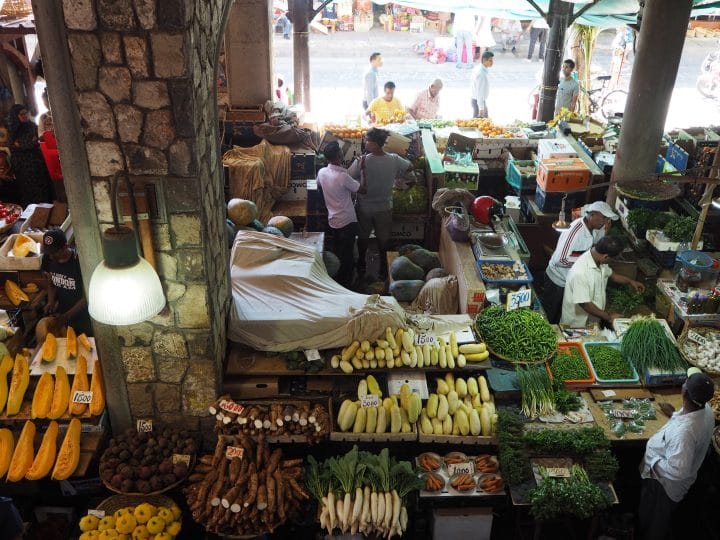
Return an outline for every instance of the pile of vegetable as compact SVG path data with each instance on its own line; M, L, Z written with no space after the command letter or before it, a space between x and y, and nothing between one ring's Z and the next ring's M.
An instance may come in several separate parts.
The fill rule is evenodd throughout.
M607 288L607 292L608 302L612 310L627 316L639 307L645 303L646 295L642 293L637 293L630 287L625 285L623 286L615 286Z
M634 374L631 366L625 359L621 350L614 346L608 345L593 344L585 346L589 359L598 378L605 380L620 380L633 378Z
M287 520L291 515L297 513L310 496L301 484L302 470L302 459L282 460L282 449L271 451L262 433L256 441L245 435L238 435L233 438L219 437L214 454L202 456L189 478L190 485L184 490L193 519L204 526L207 531L223 535L262 535L272 531Z
M478 314L475 323L476 328L492 352L503 359L513 362L535 362L547 360L556 351L557 338L550 324L538 313L529 309L523 308L507 312L504 305L495 305L484 310Z
M523 414L530 418L552 414L554 409L553 390L551 381L544 366L532 366L525 368L518 366L516 370L517 377L521 392L521 407Z
M627 217L627 222L629 227L638 239L644 239L648 229L656 230L661 229L667 224L671 217L669 214L650 209L643 207L639 207L629 211Z
M709 372L716 373L720 373L720 332L710 327L693 327L682 342L682 348L683 352L687 358L691 358L697 366Z
M579 519L590 518L598 511L608 507L611 501L606 493L597 485L591 481L586 471L578 464L571 466L569 478L562 478L558 479L550 477L545 467L539 467L539 472L541 479L537 487L530 492L531 512L535 519L542 521L554 519L564 516L573 516Z
M361 450L356 446L343 456L330 458L319 464L312 456L308 456L304 483L319 503L319 519L321 527L332 535L336 529L343 533L374 535L387 537L401 536L407 528L408 517L405 499L423 486L423 482L415 473L410 463L405 461L398 462L390 457L387 447L377 455Z
M697 224L695 218L688 216L683 217L677 216L673 216L663 228L663 233L667 238L673 242L689 242L692 238Z
M553 379L561 381L576 380L588 380L591 376L588 367L582 354L578 348L566 346L558 350L558 352L551 362L550 367L552 373Z
M652 317L641 317L633 320L629 327L624 333L622 337L621 347L622 355L632 363L638 373L644 373L654 367L662 373L669 373L686 368L686 364L681 357L675 344L667 334L660 322Z
M532 476L532 471L529 454L523 440L524 421L518 413L510 410L499 410L497 427L498 447L498 457L503 477L512 485L519 485L529 480Z
M600 427L585 427L571 430L541 429L532 430L525 433L524 441L531 452L542 455L583 456L591 453L597 449L609 448L610 442Z
M412 392L407 384L402 385L399 396L389 396L382 400L382 393L374 376L369 375L366 379L361 380L358 385L357 393L358 401L345 399L340 406L337 418L337 427L339 431L346 432L371 434L398 433L411 433L419 417L422 405L418 394ZM379 405L372 407L363 407L360 401L369 395L377 396Z

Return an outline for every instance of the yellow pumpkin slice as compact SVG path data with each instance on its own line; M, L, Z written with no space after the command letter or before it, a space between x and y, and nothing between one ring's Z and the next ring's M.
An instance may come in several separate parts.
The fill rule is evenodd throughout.
M14 438L12 433L8 428L0 429L0 478L4 477L9 468L13 454L14 448Z
M52 332L48 332L45 339L44 343L42 347L41 356L42 360L46 362L51 362L55 360L57 352L57 342L56 338Z
M54 480L64 480L70 477L75 471L79 463L80 451L80 443L81 423L77 418L73 418L70 422L58 454L51 478Z
M92 416L96 416L100 415L105 407L104 383L101 370L100 361L96 360L94 363L94 367L92 377L90 389L93 393L91 402L89 406L89 411Z
M87 361L85 357L81 355L76 362L75 372L69 398L69 411L71 415L80 415L84 413L87 406L87 404L73 402L73 398L76 391L89 391L89 383L87 373Z
M53 393L53 398L50 410L47 415L47 418L52 419L58 419L64 414L68 407L70 392L70 385L68 377L65 370L62 366L57 366L55 374L55 383Z
M7 401L9 389L8 382L8 374L13 370L14 362L12 357L5 355L0 363L0 414L4 409Z
M33 441L35 436L36 430L34 423L30 420L26 421L14 450L7 476L8 481L16 482L22 480L33 463L34 452Z
M56 458L57 448L58 422L51 421L44 435L39 449L31 466L24 477L29 480L38 480L47 476L52 468Z
M29 384L29 365L26 357L20 354L16 354L7 403L7 416L18 414L20 410L25 393Z
M78 347L78 340L76 334L74 330L71 326L68 326L66 336L66 359L73 358L77 357Z
M31 409L31 416L33 419L38 418L46 418L50 410L52 404L54 392L54 380L52 374L45 372L40 378L36 386L33 397Z
M92 345L89 339L85 333L81 333L77 338L80 345L84 348L89 352L93 349Z

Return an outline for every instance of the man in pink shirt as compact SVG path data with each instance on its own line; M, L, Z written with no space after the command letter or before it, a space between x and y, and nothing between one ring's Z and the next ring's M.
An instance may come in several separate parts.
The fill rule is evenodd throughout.
M443 86L442 80L436 79L427 89L420 92L417 96L414 103L406 110L417 120L422 119L433 119L438 118L439 100L439 93Z
M334 243L333 250L340 260L341 265L336 279L341 285L348 287L352 281L354 262L353 258L355 242L358 232L358 222L352 198L353 193L366 193L367 189L365 175L361 175L359 182L351 177L342 165L342 159L343 155L338 143L334 141L325 146L324 155L329 164L318 171L317 184L321 188L328 212L328 222L333 231Z

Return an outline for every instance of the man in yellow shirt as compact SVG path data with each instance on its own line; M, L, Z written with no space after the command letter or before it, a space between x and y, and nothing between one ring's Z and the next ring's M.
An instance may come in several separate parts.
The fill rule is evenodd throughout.
M384 95L378 97L373 100L368 107L366 113L374 123L388 123L393 121L402 122L406 114L404 108L399 100L394 97L395 85L392 81L387 81L384 86Z

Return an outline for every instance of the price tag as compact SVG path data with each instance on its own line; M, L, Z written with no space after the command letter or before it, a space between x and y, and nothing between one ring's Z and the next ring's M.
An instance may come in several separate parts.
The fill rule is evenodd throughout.
M545 469L549 477L562 478L570 477L570 472L568 468L564 467L551 467Z
M519 308L526 307L530 307L532 298L531 291L528 289L523 289L518 291L512 292L507 293L506 311L511 311Z
M136 424L136 428L138 432L152 432L153 430L153 423L152 419L147 419L145 420L137 420Z
M373 394L369 394L361 397L360 402L361 408L372 408L380 406L380 400L378 396Z
M697 343L700 345L705 346L706 344L706 338L701 335L697 332L693 331L689 331L688 334L688 339Z
M225 454L227 459L231 459L236 458L243 459L245 449L243 447L233 446L227 446Z
M308 361L322 361L322 357L317 349L312 349L308 350L304 350L304 352L305 356Z
M429 346L435 345L436 341L435 337L429 334L425 333L419 333L415 335L415 345L422 346L426 344L431 345Z
M610 414L616 418L625 419L633 419L635 415L634 411L626 410L613 409Z
M74 392L72 400L73 403L90 404L92 400L93 395L93 391L84 391L78 390Z
M452 476L458 474L468 474L472 475L475 471L473 462L468 462L464 463L450 464L447 467L449 476Z
M173 454L172 457L172 461L173 465L180 463L184 463L185 465L189 467L191 458L191 456L186 454Z
M612 390L602 390L601 394L602 393L604 397L612 397L616 396L616 392Z
M219 407L224 410L235 414L239 414L246 408L239 404L232 401L224 400L220 400Z
M94 516L100 519L104 518L106 514L104 510L92 509L88 509L87 514L87 515Z

